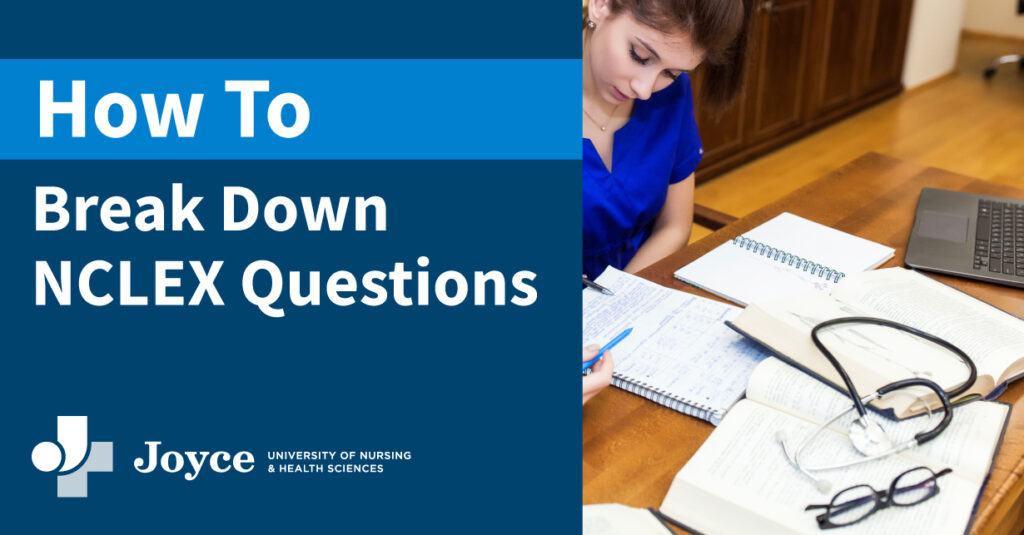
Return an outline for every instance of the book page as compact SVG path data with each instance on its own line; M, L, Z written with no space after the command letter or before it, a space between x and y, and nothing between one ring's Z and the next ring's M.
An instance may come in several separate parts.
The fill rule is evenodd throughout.
M955 467L959 475L980 484L988 472L995 446L999 441L1008 408L1003 404L983 402L973 402L954 407L952 422L936 439L901 453L905 457L916 460L920 464ZM774 358L768 358L758 366L751 378L747 393L749 399L817 424L827 421L841 413L847 413L830 425L831 430L844 435L857 417L850 398L798 369ZM894 444L902 444L912 439L917 433L934 428L941 421L942 413L937 412L930 416L925 415L901 421L893 421L877 414L871 414L870 418L884 429ZM816 459L813 453L806 458L812 464L823 465L834 463L834 459L824 457ZM860 454L848 446L845 458L853 460ZM791 438L796 442L803 440L803 436Z
M667 528L647 509L629 507L621 504L596 504L582 506L582 534L587 535L672 535L671 531Z
M974 360L980 374L987 374L999 379L1018 359L1024 358L1024 324L1021 320L919 273L900 268L892 268L860 275L837 286L835 297L868 307L879 315L939 336L963 350Z
M583 344L604 344L630 326L634 331L612 350L615 363L615 376L672 393L696 403L724 412L742 396L753 369L766 355L760 348L723 324L724 320L733 318L740 311L735 307L663 287L609 267L596 281L602 285L613 290L616 295L608 296L591 289L583 290Z
M1010 407L1004 404L977 400L954 407L953 419L948 428L938 437L920 446L901 453L906 458L915 460L922 464L926 462L959 467L959 472L963 477L972 479L979 484L983 483L991 468L992 459L998 445ZM916 431L909 427L899 427L902 423L884 421L883 426L894 441L900 442L910 439ZM935 427L929 422L928 428Z
M824 422L839 413L850 409L852 405L849 397L802 371L774 357L769 357L758 365L751 377L746 394L747 398L810 422Z
M827 503L836 492L854 485L867 484L877 489L888 489L893 477L920 464L897 455L845 469L819 474L831 483L831 489L824 493L788 462L775 436L780 430L793 437L802 437L816 429L813 424L749 400L737 404L696 454L677 475L660 509L665 514L695 529L709 533L790 533L821 534L814 517L821 511L804 511L805 505ZM955 471L939 479L940 492L932 499L912 507L892 508L877 513L860 523L843 529L843 533L874 535L881 533L922 534L962 534L968 523L981 485L959 477ZM817 455L842 460L847 453L848 439L836 433L827 430L817 438L813 446ZM937 471L945 466L930 466Z

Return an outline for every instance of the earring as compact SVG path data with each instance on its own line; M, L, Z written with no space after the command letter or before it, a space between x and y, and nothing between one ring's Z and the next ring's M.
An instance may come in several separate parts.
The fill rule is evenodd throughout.
M593 20L588 17L586 19L586 24L589 29L594 29L596 28L596 24Z

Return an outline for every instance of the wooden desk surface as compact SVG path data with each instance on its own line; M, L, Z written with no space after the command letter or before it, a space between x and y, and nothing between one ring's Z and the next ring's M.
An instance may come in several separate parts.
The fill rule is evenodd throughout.
M716 299L713 295L673 279L674 271L731 238L749 230L785 210L846 232L896 248L895 257L881 267L901 266L920 189L927 186L1024 199L1024 190L984 181L873 153L869 153L790 195L751 214L641 272L641 276L665 286ZM583 504L617 502L636 507L659 507L674 477L715 428L710 424L684 415L618 389L609 387L583 407ZM1012 384L998 400L1014 404L1009 425L980 502L972 534L1024 534L1024 380ZM941 276L936 278L1020 317L1024 317L1024 290Z

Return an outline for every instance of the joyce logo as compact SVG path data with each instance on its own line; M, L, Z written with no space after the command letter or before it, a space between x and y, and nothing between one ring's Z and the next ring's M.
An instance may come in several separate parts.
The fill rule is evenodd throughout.
M208 459L210 468L217 473L225 473L233 469L241 473L248 473L253 470L254 462L253 453L246 451L241 451L233 455L226 451L217 451L211 455L209 451L186 451L184 454L171 450L159 455L158 448L162 443L158 441L148 441L144 443L149 447L148 462L141 457L134 459L134 467L138 472L146 474L153 472L158 466L164 471L170 473L176 473L185 468L186 458L190 468L183 474L186 481L194 481Z
M57 416L57 443L49 442L41 442L34 447L31 454L32 462L37 469L44 472L51 472L59 468L57 480L57 497L87 497L88 472L112 472L113 442L91 442L91 448L87 438L87 416Z

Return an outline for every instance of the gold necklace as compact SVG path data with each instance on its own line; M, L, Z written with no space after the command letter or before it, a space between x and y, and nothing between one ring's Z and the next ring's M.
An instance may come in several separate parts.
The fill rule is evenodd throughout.
M585 108L582 108L583 113L603 132L607 130L607 122L603 124L598 123ZM615 114L619 105L617 104L609 116L607 121L610 121Z

